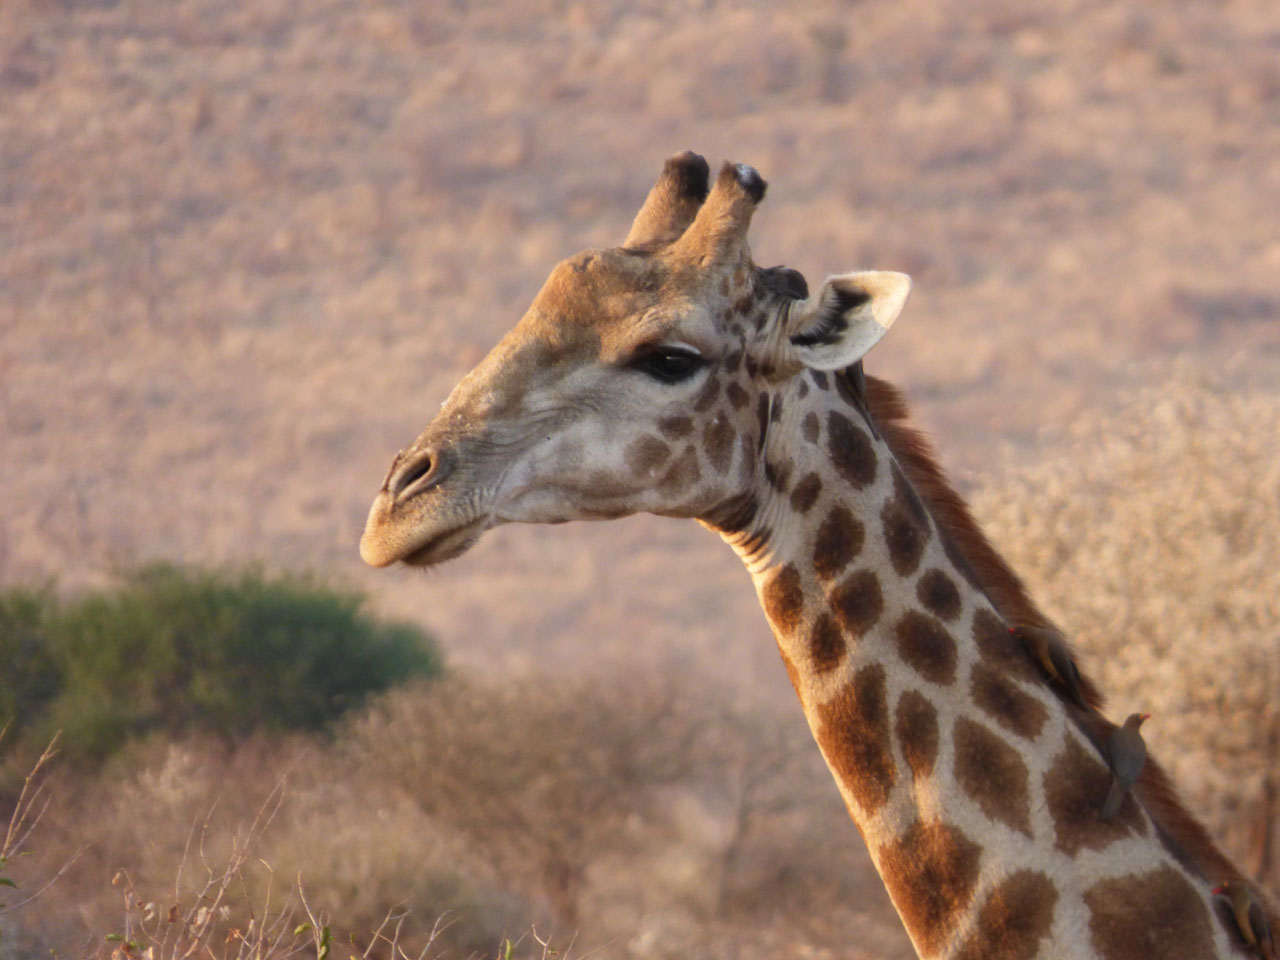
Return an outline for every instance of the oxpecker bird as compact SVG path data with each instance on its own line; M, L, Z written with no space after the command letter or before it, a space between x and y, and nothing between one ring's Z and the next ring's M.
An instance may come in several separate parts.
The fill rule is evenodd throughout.
M1106 745L1106 757L1113 776L1111 787L1101 812L1101 820L1111 821L1118 811L1126 794L1138 778L1146 761L1146 746L1139 730L1142 723L1149 718L1150 714L1133 713L1110 736Z
M1263 907L1255 891L1243 882L1229 882L1213 889L1213 894L1224 896L1230 905L1236 924L1245 943L1254 949L1263 960L1276 960L1275 945Z
M1065 638L1059 631L1046 627L1023 625L1012 629L1011 633L1019 640L1032 658L1049 677L1065 690L1072 701L1085 710L1090 709L1084 697L1080 676Z

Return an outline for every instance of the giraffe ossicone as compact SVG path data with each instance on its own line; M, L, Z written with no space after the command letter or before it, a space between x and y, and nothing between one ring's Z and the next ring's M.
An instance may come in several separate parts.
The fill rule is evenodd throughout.
M1232 920L1210 891L1241 875L1177 801L1158 765L1151 761L1112 821L1097 817L1111 779L1101 749L1114 726L1091 709L1092 685L1048 684L1049 654L1037 661L1009 627L1051 628L950 487L893 386L863 375L861 360L899 317L911 286L903 273L863 271L831 277L812 293L796 271L753 264L746 233L766 185L753 168L725 163L714 182L702 157L686 152L668 160L620 248L588 250L558 264L522 319L460 383L417 440L397 456L373 504L359 549L369 564L431 565L457 557L498 524L610 519L638 512L693 518L722 534L746 563L814 736L919 954L955 958L1099 957L1227 957L1241 950Z

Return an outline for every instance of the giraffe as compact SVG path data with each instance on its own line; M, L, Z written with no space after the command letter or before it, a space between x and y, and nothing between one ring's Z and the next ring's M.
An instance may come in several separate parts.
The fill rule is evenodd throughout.
M984 535L943 474L894 386L863 373L862 359L900 316L911 286L907 275L866 270L830 277L812 295L799 272L754 266L745 235L767 186L753 167L726 163L712 184L705 159L687 152L669 159L619 248L587 250L558 264L524 317L455 388L425 432L396 456L371 508L359 550L370 565L434 565L461 555L494 525L613 518L640 512L696 519L731 544L748 569L812 732L919 956L954 958L1094 957L1109 960L1248 955L1212 888L1242 876L1182 805L1154 760L1110 823L1097 815L1111 780L1099 748L1114 727L1099 711L1102 699L1087 678L1079 701L1048 681L1010 628L1052 626Z

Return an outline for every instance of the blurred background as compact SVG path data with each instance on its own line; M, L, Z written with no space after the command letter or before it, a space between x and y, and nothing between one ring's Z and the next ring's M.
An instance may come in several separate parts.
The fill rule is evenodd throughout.
M1277 889L1280 640L1280 11L1272 0L1177 1L1151 6L1079 0L867 0L784 11L742 1L284 0L8 0L0 5L0 465L0 649L16 667L0 677L0 705L18 718L1 748L0 815L19 809L20 786L52 729L67 729L63 755L42 770L50 802L22 860L0 861L0 875L31 894L82 850L55 885L22 910L0 907L0 957L111 952L146 930L216 938L300 905L285 894L295 876L336 937L368 937L389 909L412 908L401 941L419 948L442 913L451 923L431 947L455 956L541 950L529 924L571 952L632 957L904 957L911 951L806 731L747 577L731 552L697 525L646 517L599 525L502 529L438 572L367 571L355 551L364 516L392 456L423 428L451 387L519 317L556 261L584 247L618 244L666 156L685 149L755 165L771 185L751 231L755 260L821 276L862 266L907 271L916 283L906 314L867 365L906 389L957 485L1043 605L1075 636L1117 715L1150 710L1148 742L1241 865ZM156 667L176 657L171 630L153 645L132 610L193 609L251 636L313 601L389 658L316 712L246 721L242 700L196 687L349 670L344 639L324 665L255 665L252 642L183 676ZM196 836L222 871L252 839L237 886L201 921L167 923L169 909L204 906ZM80 662L106 636L123 651L110 664ZM279 897L266 908L259 857L274 869ZM304 661L309 640L273 645Z

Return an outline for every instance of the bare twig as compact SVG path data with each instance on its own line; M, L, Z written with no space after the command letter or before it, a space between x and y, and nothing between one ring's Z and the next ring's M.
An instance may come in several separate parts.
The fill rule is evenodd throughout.
M19 853L23 844L41 818L48 804L47 799L33 815L33 809L43 793L43 783L38 781L40 774L56 753L56 745L61 733L57 733L52 739L26 777L7 827L4 840L0 847L0 857L11 858ZM7 731L9 724L0 731L0 740Z
M13 903L0 906L0 915L17 910L29 904L42 895L55 884L87 849L87 845L82 845L42 884L33 892L24 898Z
M141 950L152 960L283 960L305 949L294 928L293 896L301 891L291 891L280 907L272 907L275 894L274 871L266 860L257 859L268 874L260 905L255 908L245 873L253 854L282 805L288 769L264 799L248 828L232 835L226 856L214 859L209 847L216 798L203 817L193 822L185 844L172 890L172 905L167 912L139 896L128 871L118 870L112 884L123 887L125 906L124 935L116 937L125 943L124 956L131 957ZM191 860L197 858L205 874L188 906L184 910L184 876ZM233 892L239 889L247 916L238 925L232 914Z
M0 848L0 865L7 863L22 853L25 844L41 821L51 800L45 794L45 784L40 777L57 752L56 744L61 733L56 733L26 777L8 822ZM0 915L15 911L33 902L55 884L84 852L88 845L82 845L46 880L32 892L16 902L0 905ZM0 742L8 732L11 723L7 721L0 731Z

